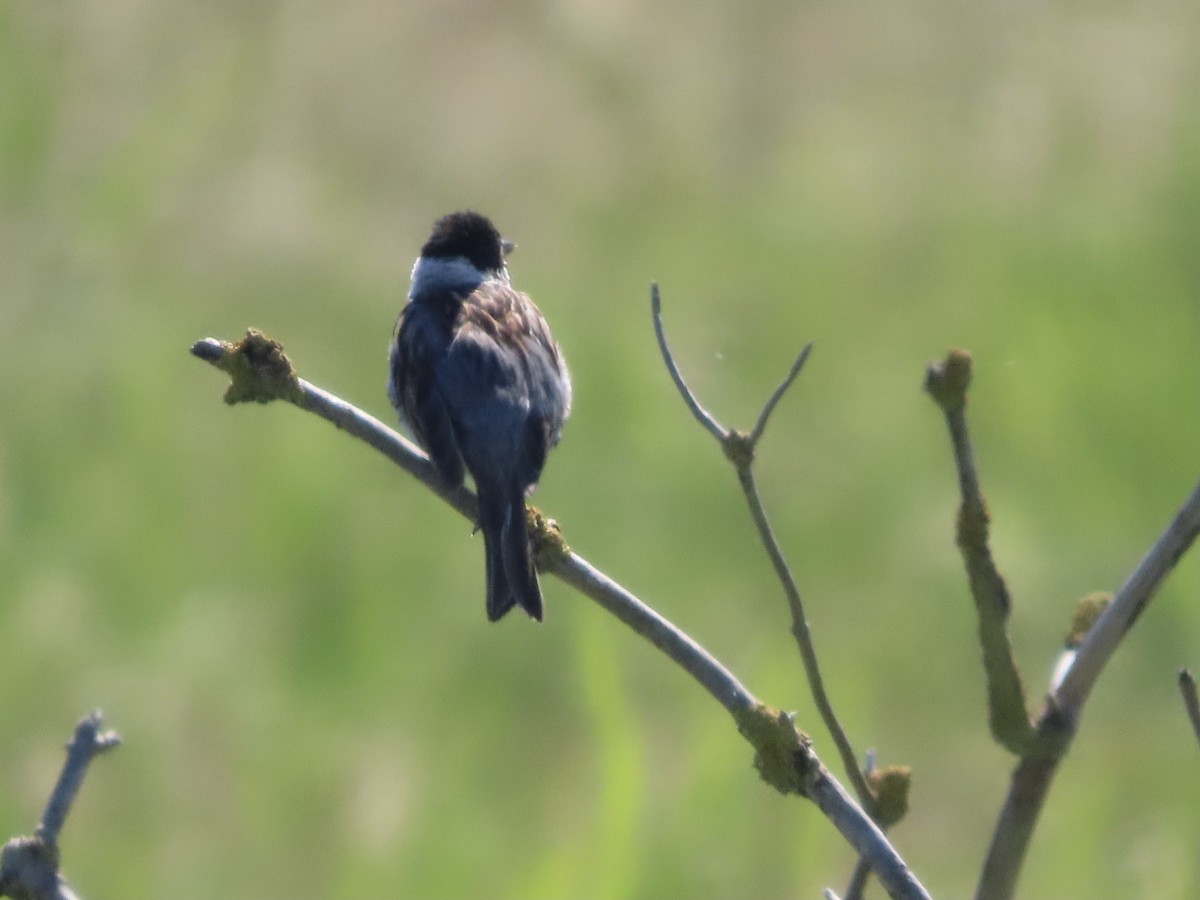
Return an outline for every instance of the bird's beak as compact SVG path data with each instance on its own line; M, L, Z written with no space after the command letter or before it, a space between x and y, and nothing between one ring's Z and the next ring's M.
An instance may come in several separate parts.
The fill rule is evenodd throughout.
M515 250L517 245L513 242L502 238L501 245L503 255L507 256Z

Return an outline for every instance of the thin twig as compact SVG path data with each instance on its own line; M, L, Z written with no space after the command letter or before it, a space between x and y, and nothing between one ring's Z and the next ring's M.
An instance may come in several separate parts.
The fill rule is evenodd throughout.
M756 424L749 437L749 442L756 446L762 437L769 419L777 404L798 376L813 348L813 343L809 342L802 349L785 378L776 388L764 406Z
M661 300L657 283L652 283L651 288L652 313L655 331L659 346L671 376L685 402L697 420L721 443L725 440L728 433L699 402L684 380L675 363L667 342L661 319Z
M60 873L58 837L92 760L119 745L121 739L115 732L102 730L102 713L97 710L77 724L72 738L66 746L67 755L61 773L33 836L15 838L7 842L0 853L0 895L27 900L78 900Z
M844 895L844 900L862 900L869 877L870 868L861 856L856 862L849 884Z
M814 802L857 852L867 860L891 897L928 900L928 893L867 814L828 772L790 718L758 700L724 667L688 635L568 548L553 523L547 521L538 535L540 561L548 571L601 604L682 667L732 715L740 731L756 750L755 762L764 779L781 791L799 794ZM232 344L208 338L193 345L192 353L231 375L232 383L226 394L227 402L284 400L321 417L372 446L423 482L468 519L475 520L475 495L465 488L445 490L425 455L387 426L351 405L297 377L279 344L252 330L243 341Z
M792 618L792 633L797 645L805 671L814 703L834 742L847 776L860 800L873 813L874 797L858 764L855 752L834 710L825 687L800 592L772 529L759 495L751 466L737 466L737 475L757 530L783 588Z
M844 900L862 900L868 883L871 869L863 857L857 857L845 894ZM864 775L870 779L875 769L875 753L873 749L868 749L863 768Z
M873 819L885 834L890 827L902 820L908 811L912 777L912 768L903 765L875 766L873 749L867 753L864 769L874 800ZM861 900L869 879L871 869L861 857L857 860L844 900Z
M1178 681L1187 714L1197 739L1200 740L1200 696L1198 696L1196 682L1189 670L1185 668L1179 672Z
M961 502L957 525L957 543L963 558L977 614L979 636L986 678L990 727L995 739L1013 753L1020 754L1033 738L1024 692L1010 642L1007 625L1012 605L1007 587L994 561L989 544L989 517L973 457L965 412L967 392L971 376L971 356L964 351L955 350L941 363L928 366L924 387L944 413L952 443L960 488Z
M763 408L753 432L749 436L722 426L699 404L682 375L666 339L662 318L661 300L657 284L651 285L651 304L654 326L663 359L683 399L699 420L718 440L723 450L734 466L758 533L784 591L792 617L792 632L797 644L815 705L834 741L847 776L864 806L873 812L874 797L859 766L852 746L833 708L824 684L798 586L771 526L754 480L753 463L757 442L762 435L772 411L799 374L811 350L811 342L803 348L786 377L774 391Z

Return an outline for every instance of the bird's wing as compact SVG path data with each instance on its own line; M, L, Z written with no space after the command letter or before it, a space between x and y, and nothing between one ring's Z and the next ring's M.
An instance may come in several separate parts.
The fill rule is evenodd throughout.
M438 386L454 421L462 452L475 476L494 477L508 484L519 480L524 489L537 481L548 450L566 412L559 357L544 320L531 299L500 282L484 282L463 303L453 329L454 335L438 373Z
M444 354L445 338L433 333L417 336L413 332L428 329L432 332L436 325L419 307L409 303L402 311L396 327L397 337L393 343L391 391L393 403L402 414L417 441L428 453L444 481L454 485L461 484L464 477L464 465L450 411L437 383L438 358Z

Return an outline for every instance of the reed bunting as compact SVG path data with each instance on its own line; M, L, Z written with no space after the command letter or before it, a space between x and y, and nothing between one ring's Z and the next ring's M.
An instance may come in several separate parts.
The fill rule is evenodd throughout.
M485 548L488 619L496 622L517 604L538 621L543 620L543 602L526 529L525 498L536 486L549 451L558 441L571 405L572 387L565 360L538 308L528 296L512 288L505 257L513 249L488 218L473 211L454 212L437 220L413 267L408 302L400 313L390 351L389 399L419 444L425 449L446 484L461 485L466 470L475 481Z

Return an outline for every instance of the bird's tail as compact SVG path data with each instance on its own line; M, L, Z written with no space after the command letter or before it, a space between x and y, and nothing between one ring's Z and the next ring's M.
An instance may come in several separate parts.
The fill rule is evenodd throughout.
M491 491L481 488L479 492L480 514L480 527L483 532L485 547L487 594L487 614L490 621L497 621L518 603L533 619L543 620L543 601L527 535L524 497L522 491Z

